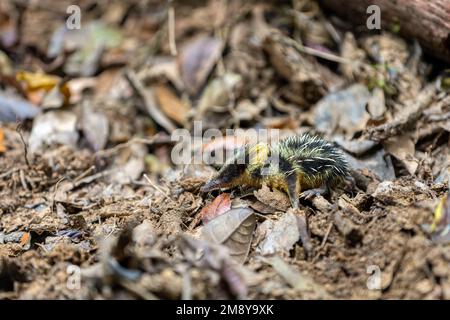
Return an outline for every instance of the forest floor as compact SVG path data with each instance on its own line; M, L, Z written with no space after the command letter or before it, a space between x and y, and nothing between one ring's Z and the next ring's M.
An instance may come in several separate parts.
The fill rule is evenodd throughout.
M397 36L396 28L374 31L356 29L321 9L315 1L188 1L77 1L81 12L81 29L66 30L67 9L74 0L23 2L10 0L0 2L0 172L0 299L217 299L224 298L283 299L450 299L450 199L448 195L450 171L450 112L449 75L443 64L423 54L418 44ZM307 258L299 236L296 215L289 207L287 195L264 186L259 191L244 187L201 194L200 188L216 170L203 163L175 164L173 154L176 143L172 138L182 128L191 135L213 128L267 129L268 134L283 137L308 132L322 136L343 150L350 164L355 182L354 190L336 190L330 196L301 201L301 212L307 219L314 255ZM247 142L245 135L201 142L192 148L192 154L237 148Z

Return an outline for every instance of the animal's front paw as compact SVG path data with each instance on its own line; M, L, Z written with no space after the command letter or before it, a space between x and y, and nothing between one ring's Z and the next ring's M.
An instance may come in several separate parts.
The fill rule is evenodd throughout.
M300 198L307 199L305 200L310 200L315 197L323 194L323 190L321 189L309 189L311 190L306 190L300 194Z

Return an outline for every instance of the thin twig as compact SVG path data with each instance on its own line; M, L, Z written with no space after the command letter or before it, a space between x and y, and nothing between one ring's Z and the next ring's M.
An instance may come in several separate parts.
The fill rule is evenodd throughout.
M14 168L12 169L11 169L8 171L2 174L0 174L0 179L4 178L12 174L17 171L19 171L19 168Z
M332 222L331 222L328 227L324 237L321 244L319 248L319 250L324 247L326 243L332 228L333 224Z
M75 183L82 179L91 173L95 168L95 166L93 165L90 167L82 173L77 177L74 179L74 183Z
M298 51L324 59L335 62L345 64L351 64L352 62L351 60L343 58L334 54L329 53L314 49L310 47L306 47L302 44L292 39L288 38L284 38L287 44L291 45Z
M143 174L144 178L148 181L149 185L151 186L162 194L165 198L169 200L170 202L175 203L166 192L156 185L151 180L146 174Z
M24 149L24 157L28 168L31 169L31 166L28 159L28 148L26 143L24 139L21 131L22 127L21 123L18 123L17 128L16 126L16 131L17 131L21 139Z
M175 15L174 8L171 0L170 2L170 6L168 10L168 26L169 40L169 44L170 52L172 56L176 56L177 55L177 51L175 37Z
M57 192L59 185L64 179L65 181L65 177L60 178L57 182L56 182L54 190L52 197L51 206L51 211L53 214L54 210L54 205Z
M19 170L19 177L22 185L25 190L29 191L28 185L27 184L25 178L24 170L20 169L22 170Z
M162 136L156 135L149 139L134 137L126 142L117 145L109 149L101 150L97 151L94 155L96 156L103 157L107 157L112 155L124 148L128 147L133 144L136 143L151 145L158 144L171 144L176 142L172 141L170 137L166 136Z
M86 184L91 183L96 180L100 178L104 177L116 171L115 169L110 169L112 170L105 170L100 172L86 177L74 182L72 188L69 190L71 190L78 187L83 184Z

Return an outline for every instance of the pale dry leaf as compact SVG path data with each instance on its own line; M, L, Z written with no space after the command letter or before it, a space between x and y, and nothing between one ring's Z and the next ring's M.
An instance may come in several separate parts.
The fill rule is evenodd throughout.
M261 188L254 192L255 197L261 202L269 207L276 208L280 211L286 211L291 205L288 196L284 193L276 189L271 190L266 184L263 184Z
M99 112L95 112L92 107L91 107L84 103L83 110L81 120L81 128L85 137L94 151L102 150L105 147L108 140L109 130L109 123L108 119L104 113Z
M406 134L390 138L384 142L384 147L387 153L391 154L393 156L398 160L402 162L410 174L413 175L418 167L418 161L415 157L415 144L410 134Z
M236 92L242 82L242 77L238 74L229 72L220 77L215 78L208 83L201 96L197 106L197 110L196 119L201 119L204 114L212 108L217 106L223 107L227 106L230 101L230 99L236 96Z
M315 118L314 120L316 128L321 132L331 134L335 132L343 132L349 136L353 136L354 133L365 129L367 121L371 118L366 110L366 106L371 96L366 86L359 84L355 84L344 90L329 94L319 101L314 108L315 108Z
M33 126L29 139L29 145L31 152L35 152L47 145L61 144L68 145L75 147L77 143L79 136L76 126L77 122L77 117L74 113L67 111L52 111L44 114L41 114L34 119Z
M300 235L296 215L290 211L288 211L281 216L279 220L275 221L269 219L263 222L259 227L257 233L263 239L257 248L257 252L263 255L271 255L278 252L288 252L300 238Z
M367 109L371 116L372 121L373 120L377 120L383 118L386 112L385 97L383 89L377 87L373 89L371 98L369 100L367 105Z
M230 255L237 261L244 264L249 252L254 230L256 225L256 218L252 210L248 208L236 208L225 213L210 221L207 225L203 227L202 236L204 239L213 243L225 245L229 250Z
M185 86L190 94L196 95L205 82L210 73L221 55L224 47L223 41L219 39L211 37L202 37L197 39L185 46L182 50L179 63L182 77Z
M264 261L272 266L277 273L293 288L300 291L311 291L317 294L319 299L330 298L324 287L315 282L312 278L308 276L297 271L291 266L285 262L278 256L274 256L263 260Z

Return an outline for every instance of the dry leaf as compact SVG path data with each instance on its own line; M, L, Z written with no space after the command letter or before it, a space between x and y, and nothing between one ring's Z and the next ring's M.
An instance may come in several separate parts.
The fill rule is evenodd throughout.
M250 207L256 211L263 214L272 214L278 211L278 209L276 208L274 208L268 205L263 203L260 201L256 199L255 199L250 203Z
M97 79L98 78L83 77L85 78L77 78L69 80L66 84L71 93L70 102L71 104L75 104L81 101L81 100L83 96L83 91L88 89L93 88L98 84Z
M52 111L40 115L34 119L33 126L29 139L30 152L42 151L41 148L47 145L60 144L69 145L75 147L79 136L76 125L77 123L77 117L74 113L67 111Z
M280 217L278 221L268 220L264 221L258 228L257 233L257 238L263 238L262 242L258 246L257 251L264 255L271 255L277 252L289 251L299 239L300 235L296 215L290 211L288 211Z
M390 138L384 142L384 147L386 152L390 154L403 163L406 168L411 175L414 174L418 166L418 161L415 157L415 144L410 135L411 134L406 134Z
M23 248L27 250L28 249L31 247L31 234L29 232L25 232L20 239L20 244Z
M169 89L164 85L157 85L154 89L157 100L161 109L169 118L182 125L186 124L188 117L189 107L184 103Z
M379 180L391 180L395 179L395 171L392 162L391 157L384 152L383 148L377 151L357 158L352 156L349 154L345 154L346 158L349 163L350 167L354 170L368 170L377 176L378 176Z
M23 71L19 71L16 75L16 79L23 82L25 86L25 91L26 91L28 100L36 104L42 104L43 107L48 108L55 108L60 107L68 102L70 98L70 92L69 87L65 84L63 84L61 78L55 76L42 73L34 73Z
M184 85L181 79L176 59L172 57L155 57L150 59L148 66L144 67L139 73L144 79L150 81L155 80L157 81L162 79L160 78L166 79L179 91L184 91Z
M225 213L210 221L207 225L203 227L202 235L205 240L218 244L222 244L228 247L230 255L237 261L241 263L244 263L249 252L250 246L253 236L253 232L256 225L256 218L251 209L247 208L236 208Z
M201 87L202 87L213 68L220 57L224 47L223 43L220 39L209 37L202 37L190 43L182 50L179 61L182 78L185 85L190 94L196 95Z
M242 83L242 76L238 74L229 72L222 76L211 80L203 91L197 106L197 113L195 116L196 119L201 119L204 114L213 107L217 107L218 106L222 107L227 106L233 96L236 98L236 92Z
M0 74L6 76L13 76L13 69L11 60L9 58L4 52L0 50Z
M104 148L108 140L109 130L109 123L108 119L104 113L98 112L94 112L93 108L87 104L83 104L82 114L81 121L81 128L85 137L94 151L100 150Z
M444 225L450 223L450 192L449 194L441 198L441 199L438 205L435 210L433 223L431 227L431 231L435 231L438 225Z
M293 269L290 265L284 262L280 257L276 256L271 258L265 259L263 261L271 265L278 274L293 288L300 291L312 291L316 293L320 299L329 298L329 296L324 287L315 282L313 279L306 275L300 273Z
M432 240L436 243L441 243L445 244L450 242L450 192L441 198L439 203L435 210L433 222L430 227L429 225L425 225L426 229L431 235Z
M44 74L45 73L34 73L23 71L19 71L16 75L16 80L25 82L25 90L29 91L33 91L43 89L47 91L51 90L54 87L60 82L60 78L56 76Z
M223 214L231 209L231 201L230 194L228 193L223 193L217 197L208 205L202 208L201 213L200 211L200 216L204 224L206 224L213 219Z
M22 98L11 95L3 94L3 92L0 96L0 121L9 122L13 122L18 120L31 119L35 117L40 111L40 109L34 105Z
M283 192L276 189L271 190L266 184L263 184L261 188L254 192L255 197L261 202L266 205L273 208L277 208L278 211L286 211L291 205L288 196Z
M121 44L123 39L121 31L98 20L87 23L80 29L68 30L64 36L64 48L67 50L76 50L73 54L68 57L64 65L64 72L71 75L79 75L87 77L92 76L97 72L103 54L108 52L108 50L116 47Z
M165 129L165 130L170 133L177 129L176 128L175 124L160 110L156 100L155 94L153 88L146 88L136 73L129 69L125 74L125 75L130 84L136 92L141 98L144 104L143 109L151 116L153 120Z
M354 133L365 129L367 121L371 118L366 110L366 106L371 96L366 86L359 84L355 84L346 89L331 93L320 100L315 107L315 117L314 121L317 129L322 132L330 134L334 133L335 131L344 132L349 136L353 136Z
M4 132L2 128L0 128L0 153L2 153L6 151L6 148L4 142Z
M373 120L377 120L383 118L386 112L385 98L383 89L377 87L373 89L371 98L369 99L367 107L367 111L370 113L372 121Z

